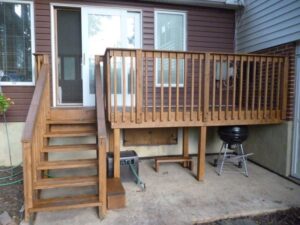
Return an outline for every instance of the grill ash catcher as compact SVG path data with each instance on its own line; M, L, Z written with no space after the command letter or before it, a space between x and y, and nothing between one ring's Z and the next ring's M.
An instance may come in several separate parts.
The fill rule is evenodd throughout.
M133 181L139 186L142 191L146 191L146 186L144 182L142 180L139 175L139 160L138 156L136 152L132 150L127 150L129 151L121 151L120 154L120 175L122 182L128 182ZM107 152L107 176L108 178L112 178L114 173L113 158L113 153L109 152L108 154Z

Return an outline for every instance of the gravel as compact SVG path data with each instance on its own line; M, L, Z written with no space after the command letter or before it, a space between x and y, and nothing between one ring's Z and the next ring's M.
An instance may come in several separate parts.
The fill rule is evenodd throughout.
M21 217L20 209L22 208L23 202L23 184L19 182L15 184L4 186L3 185L8 182L11 183L22 178L22 174L20 174L12 179L1 179L2 178L10 175L11 174L2 170L4 170L8 168L0 167L0 215L1 214L6 211L13 220L18 224L22 218ZM22 168L18 168L14 171L19 173Z
M260 225L300 225L300 208L290 208L292 209L277 212L250 217L221 220L210 223L204 223L200 225L220 225L231 224L229 225L238 224L243 224L239 221L242 221L244 218L253 222L253 224Z

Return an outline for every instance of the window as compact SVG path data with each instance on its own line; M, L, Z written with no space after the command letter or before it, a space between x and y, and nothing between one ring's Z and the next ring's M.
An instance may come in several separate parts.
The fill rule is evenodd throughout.
M186 49L186 14L182 12L164 11L155 11L155 50L162 50L185 51ZM161 69L163 66L163 85L168 86L169 81L168 77L169 59L157 59L156 62L157 66L156 73L156 84L161 87ZM171 85L176 87L176 59L170 60L171 66ZM183 86L184 78L184 60L180 58L178 63L179 69L179 86ZM161 63L163 64L161 67Z
M34 72L33 65L34 67L33 49L34 45L33 30L33 2L15 1L1 1L0 4L0 79L1 85L30 85L34 83L33 76Z

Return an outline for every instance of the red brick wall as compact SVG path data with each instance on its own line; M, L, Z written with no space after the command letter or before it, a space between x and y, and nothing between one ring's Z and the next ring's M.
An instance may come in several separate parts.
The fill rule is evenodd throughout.
M256 53L272 55L277 55L288 56L289 58L289 67L288 86L288 92L287 113L287 120L291 120L293 119L294 109L295 89L295 60L296 46L296 42L291 42L289 43L273 47L255 52Z

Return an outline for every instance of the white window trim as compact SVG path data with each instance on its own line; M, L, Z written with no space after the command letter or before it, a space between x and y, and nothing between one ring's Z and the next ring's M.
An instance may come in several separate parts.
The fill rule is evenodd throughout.
M182 15L184 19L183 24L184 28L183 29L184 34L183 35L184 49L180 51L186 51L187 47L187 15L186 11L182 11L166 10L155 10L154 15L154 46L155 50L159 50L157 46L158 41L157 32L157 20L158 14L169 14ZM161 87L162 85L158 79L158 74L156 74L156 78L155 86L157 87ZM171 83L171 87L175 87L178 85L175 83ZM184 81L183 83L179 83L179 87L184 87ZM169 84L162 83L164 87L169 87ZM154 72L156 73L156 71ZM158 59L157 60L158 62Z
M30 82L12 82L14 81L6 82L0 81L0 85L3 86L34 86L35 84L36 71L35 68L35 55L34 57L35 49L35 29L34 31L35 26L35 22L34 17L35 19L34 12L34 2L30 1L26 1L20 0L19 1L15 0L1 0L1 2L10 3L11 3L30 4L31 16L31 47L32 57L31 55L32 61L32 81Z

